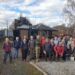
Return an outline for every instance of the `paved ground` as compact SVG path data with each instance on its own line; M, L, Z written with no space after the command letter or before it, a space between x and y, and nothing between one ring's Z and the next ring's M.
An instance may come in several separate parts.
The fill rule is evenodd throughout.
M36 64L46 72L49 74L47 75L75 75L75 62L71 62L67 61L69 62L40 62Z

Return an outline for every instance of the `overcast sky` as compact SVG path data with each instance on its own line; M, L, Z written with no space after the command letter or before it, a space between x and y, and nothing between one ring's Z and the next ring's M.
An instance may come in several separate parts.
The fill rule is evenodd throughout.
M54 25L60 24L64 23L63 10L65 4L65 0L0 0L0 28L6 27L6 25L7 19L9 21L8 24L11 24L14 19L19 17L21 12L23 15L24 16L26 16L34 26L35 24L39 23L43 23L51 26L52 27Z

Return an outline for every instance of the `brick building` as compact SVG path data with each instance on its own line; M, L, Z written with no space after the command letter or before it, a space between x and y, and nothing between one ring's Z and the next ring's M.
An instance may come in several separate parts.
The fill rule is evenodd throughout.
M41 24L39 24L32 26L32 25L29 20L25 17L20 17L19 19L15 19L15 21L14 21L12 26L11 27L13 28L14 38L17 36L19 36L22 40L23 38L23 37L25 34L28 38L31 34L32 35L35 37L38 33L41 37L43 35L47 37L52 37L52 32L56 30L52 28L50 28L50 27L40 23Z
M30 36L29 35L29 29L32 25L29 20L25 17L19 17L21 18L17 19L14 20L12 28L13 28L14 38L17 36L18 36L22 39L24 35Z

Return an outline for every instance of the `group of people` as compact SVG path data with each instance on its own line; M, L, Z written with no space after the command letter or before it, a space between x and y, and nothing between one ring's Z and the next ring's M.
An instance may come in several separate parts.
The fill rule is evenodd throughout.
M53 60L58 61L62 60L66 61L68 55L69 59L72 55L75 59L75 38L71 36L67 36L61 37L56 36L50 39L51 38L47 38L43 36L39 37L41 36L37 35L35 40L33 36L30 36L29 40L28 38L27 40L27 36L24 36L24 38L20 40L19 37L15 37L17 38L12 42L8 39L10 38L6 38L3 44L4 54L4 63L6 63L8 55L9 55L10 63L12 62L12 59L18 59L19 54L20 50L22 55L22 60L25 61L27 61L27 57L29 56L29 60L36 60L37 63L40 59L45 59L46 61L48 60L52 61ZM14 54L12 56L12 50L14 50Z

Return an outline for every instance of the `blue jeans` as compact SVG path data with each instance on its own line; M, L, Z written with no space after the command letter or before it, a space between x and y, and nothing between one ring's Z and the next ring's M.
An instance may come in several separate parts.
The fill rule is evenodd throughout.
M14 52L15 50L14 55L14 59L18 58L19 49L15 49Z
M11 51L9 52L5 52L4 55L4 63L6 63L8 55L9 55L10 63L12 62L12 55Z

